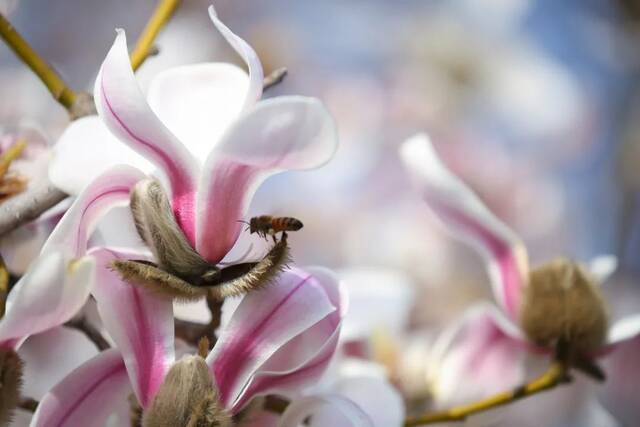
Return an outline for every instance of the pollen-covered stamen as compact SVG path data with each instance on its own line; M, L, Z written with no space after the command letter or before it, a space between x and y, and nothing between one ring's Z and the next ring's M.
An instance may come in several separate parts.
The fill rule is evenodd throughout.
M520 320L523 329L529 338L538 345L554 349L560 345L566 347L566 357L574 366L588 359L604 343L608 327L608 320L603 298L597 285L586 270L575 262L560 258L539 267L531 271L528 284L525 288Z
M28 182L27 178L10 172L9 171L12 162L22 154L27 144L25 140L18 140L0 155L0 202L12 196L25 190L27 186Z
M202 426L213 427L226 427L231 426L231 418L219 401L219 395L210 371L204 359L199 356L186 356L174 364L169 371L163 384L156 395L151 405L145 412L143 416L143 427L167 427L181 426L198 427Z
M22 385L23 363L17 354L11 348L0 349L0 426L8 425L13 413L19 402L20 396L20 390Z

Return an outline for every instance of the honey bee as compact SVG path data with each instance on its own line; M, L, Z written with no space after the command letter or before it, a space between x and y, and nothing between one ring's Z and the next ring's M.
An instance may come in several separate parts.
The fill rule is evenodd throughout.
M303 227L303 223L298 219L290 217L275 217L268 215L260 215L262 216L252 217L248 223L243 221L242 222L246 223L251 234L255 233L259 236L266 238L267 235L271 235L275 243L276 240L275 234L281 232L282 232L284 237L287 231L295 231L299 230Z

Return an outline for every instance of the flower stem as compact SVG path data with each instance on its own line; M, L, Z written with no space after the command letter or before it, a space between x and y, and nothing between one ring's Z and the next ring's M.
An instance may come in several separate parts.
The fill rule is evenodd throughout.
M134 49L131 55L131 62L133 70L137 70L148 57L154 52L153 43L159 32L166 24L180 3L180 0L160 0L155 10L149 20L138 40Z
M447 410L424 414L419 416L405 419L404 427L416 426L446 422L459 421L464 421L468 416L511 403L516 401L551 389L558 385L569 381L565 365L558 362L554 362L545 373L528 383L516 389L498 394L486 399L473 403L452 408Z
M40 79L45 85L56 101L63 105L68 110L72 109L76 96L75 92L69 88L52 66L51 66L33 49L4 16L0 13L0 36L5 42L14 52Z

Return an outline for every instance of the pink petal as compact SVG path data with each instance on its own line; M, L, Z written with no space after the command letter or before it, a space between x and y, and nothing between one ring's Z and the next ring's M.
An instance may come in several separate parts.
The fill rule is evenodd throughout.
M40 403L31 423L31 427L74 427L79 426L94 427L101 427L105 425L110 415L114 412L121 401L127 398L129 387L129 382L123 361L117 350L111 349L101 353L74 371L48 393Z
M92 279L95 268L95 261L90 257L85 257L69 262L62 253L55 251L40 256L32 265L28 272L21 278L9 294L6 313L0 322L0 346L18 347L28 336L58 326L72 318L81 308L87 299L92 285Z
M52 149L52 154L48 169L48 177L57 187L70 194L77 195L96 178L116 165L130 165L148 173L154 169L152 163L123 143L110 132L99 116L92 115L71 122L66 128Z
M604 406L624 425L632 426L637 424L637 420L640 419L640 395L637 390L640 383L640 370L638 364L640 357L640 335L635 338L619 344L612 353L605 358L603 362L607 378L604 384L599 388L599 397Z
M247 65L249 72L249 84L244 101L243 110L246 110L251 107L261 98L263 83L263 70L259 58L253 49L242 39L236 35L218 19L213 5L209 7L209 14L212 21L218 30L227 41L236 51L242 58Z
M501 313L494 305L482 304L471 308L461 320L442 333L436 341L429 359L428 374L435 400L437 404L453 405L478 399L520 385L524 378L524 359L527 349L527 345L520 332Z
M98 354L96 347L81 331L65 327L57 327L40 334L34 335L27 339L18 352L24 363L24 370L22 395L39 400L54 386L75 369Z
M94 292L99 312L107 330L121 352L137 397L142 406L146 407L153 398L175 358L174 349L174 326L172 304L170 300L151 294L145 289L124 283L117 274L108 267L114 259L141 259L137 253L127 253L106 248L97 248L90 253L96 258L98 270Z
M243 225L237 221L243 218L251 198L260 184L269 176L285 170L301 170L319 167L331 158L337 146L336 131L332 118L322 104L317 99L301 97L280 97L261 102L235 122L209 156L205 163L199 189L198 199L197 248L200 254L211 262L219 262L233 246Z
M206 361L211 367L218 386L223 404L235 412L252 397L246 391L254 379L260 385L260 375L265 373L271 385L278 387L277 374L281 374L285 383L299 370L313 370L317 364L326 366L326 361L315 360L318 355L326 356L324 349L335 345L337 338L335 332L339 323L339 318L340 308L332 303L332 296L326 290L321 278L298 269L293 269L282 273L275 284L245 296L222 333ZM254 391L264 391L265 387L254 385ZM287 355L279 352L285 345L288 349ZM292 342L296 342L295 346L288 346ZM306 378L311 382L316 378Z
M55 228L43 249L43 253L49 253L53 251L61 251L68 256L75 257L83 255L86 251L88 239L98 222L108 211L117 206L126 205L129 200L131 188L140 180L145 177L140 171L128 166L120 165L109 170L95 180L81 193Z
M224 132L241 113L249 82L246 72L234 65L223 63L202 63L172 68L156 75L151 82L147 98L150 106L162 121L185 145L200 161L204 161L214 145L218 142Z
M166 175L169 181L172 193L172 203L176 217L188 238L193 242L195 235L193 210L194 206L193 197L198 169L195 159L182 144L165 126L149 107L137 83L130 64L124 31L119 30L114 44L103 63L95 84L94 95L98 113L109 129L125 143L160 168Z
M473 192L442 163L426 135L420 134L404 142L400 150L401 157L406 167L413 176L428 206L449 231L476 248L485 257L492 280L494 293L498 301L513 320L517 319L523 283L528 273L528 264L526 251L520 239L503 223L489 211Z
M321 427L325 426L340 427L375 427L376 425L366 412L350 399L339 395L332 394L328 395L307 397L299 399L291 403L283 414L278 427L299 427L307 418L311 417L310 422L310 427Z

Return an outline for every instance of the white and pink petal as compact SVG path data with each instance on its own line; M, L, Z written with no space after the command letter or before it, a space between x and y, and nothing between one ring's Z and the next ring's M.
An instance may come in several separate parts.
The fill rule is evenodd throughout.
M493 284L493 290L498 302L514 321L518 318L522 289L528 277L528 260L526 250L520 238L492 213L472 191L442 163L428 137L422 133L409 139L401 145L400 156L409 173L413 176L415 184L430 209L445 227L448 231L476 248L485 258Z
M165 376L175 359L173 310L171 300L152 294L146 289L123 282L119 275L109 267L114 260L145 259L139 253L122 251L106 248L98 248L91 251L91 255L96 259L98 268L94 293L101 318L106 329L115 342L123 357L135 393L141 405L145 407L150 403L164 380Z
M234 245L242 228L238 220L243 219L251 199L260 184L271 175L287 170L302 170L316 168L327 162L333 155L337 147L337 138L335 125L330 115L321 102L313 98L289 96L275 98L260 102L252 109L238 119L227 131L205 162L200 182L197 204L197 250L210 262L219 262Z
M46 394L38 406L31 423L31 427L73 427L77 426L96 427L102 427L107 424L107 420L115 414L126 402L130 389L130 385L125 366L121 356L117 350L111 349L99 354L75 370Z
M278 376L272 374L280 373L284 382L288 381L298 368L313 368L306 365L322 352L335 338L336 319L329 316L341 310L334 305L324 286L314 275L299 269L292 269L281 274L276 283L264 289L250 293L244 297L221 334L207 361L217 382L223 404L235 412L253 396L246 394L254 380L259 381L262 373L267 375L273 388L278 387ZM315 381L318 372L306 377L306 381ZM296 342L295 346L288 347L288 352L279 351L292 342ZM260 387L254 392L268 392L268 387ZM320 322L319 330L312 329ZM322 322L329 317L329 322Z

